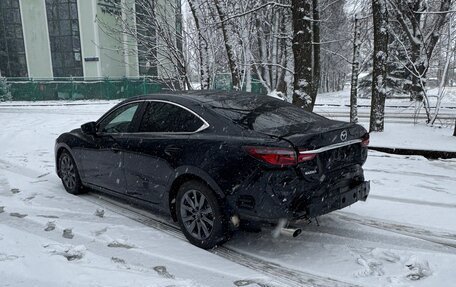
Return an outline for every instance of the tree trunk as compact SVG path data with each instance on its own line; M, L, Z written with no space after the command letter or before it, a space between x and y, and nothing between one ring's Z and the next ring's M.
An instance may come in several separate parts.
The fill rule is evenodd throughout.
M455 119L455 124L453 136L455 136L456 138L456 121Z
M353 50L352 70L351 81L350 105L350 123L357 123L358 121L357 98L358 84L359 66L360 34L359 21L356 14L355 17L354 29Z
M220 23L220 29L221 27L224 42L227 56L230 70L231 74L233 90L237 91L241 90L240 82L240 75L238 66L236 62L234 50L230 42L226 25L226 16L223 10L221 5L220 0L214 0L216 10L219 17Z
M318 92L318 90L320 83L321 72L320 63L320 16L319 8L318 4L318 0L312 0L313 12L313 21L312 25L313 37L313 66L312 73L313 71L312 80L312 95L311 93L312 102L311 109L313 110Z
M210 78L209 65L208 61L209 57L208 45L207 41L203 35L200 24L200 19L197 13L196 4L195 6L194 0L188 0L189 5L194 21L198 36L198 42L199 48L198 52L200 68L200 82L202 90L206 90L210 88Z
M286 98L288 85L285 79L286 79L287 70L284 68L288 66L288 52L287 41L288 40L283 37L279 40L279 43L282 56L281 66L285 67L280 70L277 82L276 90L281 93L282 93L285 98ZM282 35L286 35L287 33L286 24L289 19L286 15L282 15L281 19L280 28L280 32Z
M370 124L370 132L382 132L384 129L384 114L386 94L387 59L388 55L387 47L388 49L388 12L385 0L372 0L372 5L374 29L374 43L373 66L372 93Z
M292 48L294 56L294 80L293 103L298 106L310 111L312 110L312 102L314 101L311 96L312 94L312 80L313 76L312 69L312 64L313 60L312 55L312 24L310 20L312 17L312 4L311 0L292 0L292 11L293 37L293 41Z

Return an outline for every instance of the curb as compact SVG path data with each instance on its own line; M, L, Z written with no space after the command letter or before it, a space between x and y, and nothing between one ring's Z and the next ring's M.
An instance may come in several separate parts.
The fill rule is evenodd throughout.
M443 151L427 150L411 149L397 148L377 147L369 146L369 149L392 154L405 155L417 155L422 156L428 159L449 159L456 158L456 152Z

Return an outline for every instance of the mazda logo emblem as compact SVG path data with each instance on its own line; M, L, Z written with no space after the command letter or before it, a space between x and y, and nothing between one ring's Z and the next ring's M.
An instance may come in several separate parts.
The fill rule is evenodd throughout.
M340 139L343 141L346 141L348 136L348 134L347 130L343 130L340 135Z

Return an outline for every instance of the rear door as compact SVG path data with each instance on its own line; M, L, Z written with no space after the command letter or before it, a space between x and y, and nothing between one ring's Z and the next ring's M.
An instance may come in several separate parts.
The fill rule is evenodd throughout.
M197 114L185 107L175 103L167 101L150 101L146 108L138 131L129 142L129 147L128 151L124 156L124 166L127 185L127 191L130 196L137 197L155 203L159 203L167 190L168 183L176 168L184 162L190 148L188 138L190 134L200 131L208 125Z

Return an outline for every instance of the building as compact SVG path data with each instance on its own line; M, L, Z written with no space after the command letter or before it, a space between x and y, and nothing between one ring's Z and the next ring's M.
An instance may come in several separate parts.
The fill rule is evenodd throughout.
M136 12L135 0L0 0L0 67L1 75L11 78L51 79L68 77L88 79L101 78L137 77L143 75L160 76L160 67L145 55L141 55L141 46L135 38L126 34L115 36L115 31L123 31L121 25L135 25L136 21L135 17L129 17L125 7L129 7ZM164 6L168 6L172 9L180 8L176 1L172 7L170 3L174 1L158 0L140 0L152 3L159 2ZM166 14L166 23L179 24L179 16L176 12ZM148 53L161 54L149 49ZM157 37L151 37L157 41Z

